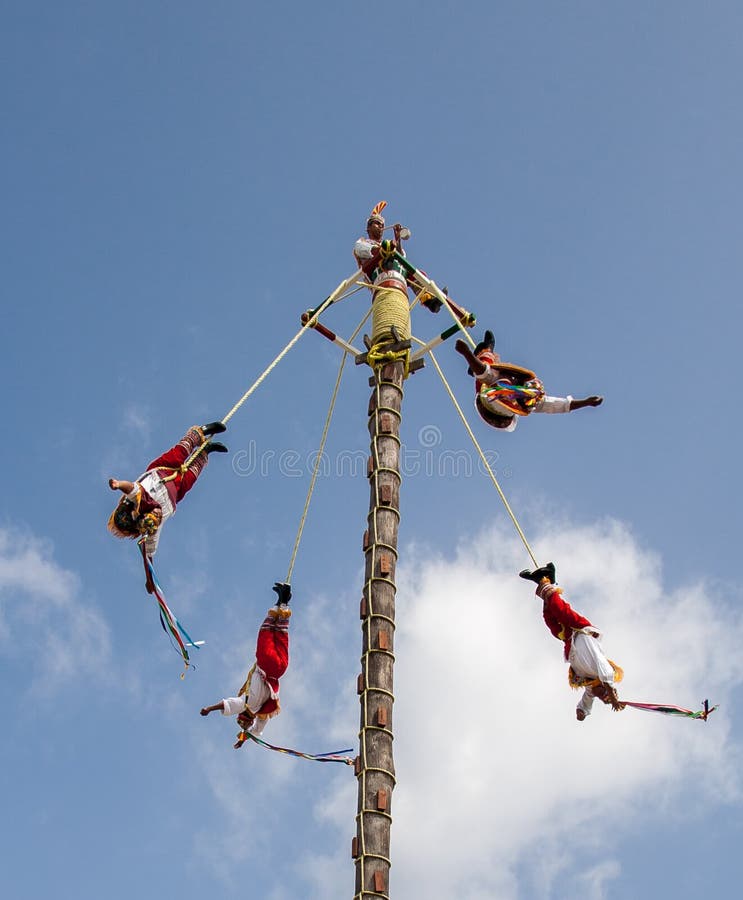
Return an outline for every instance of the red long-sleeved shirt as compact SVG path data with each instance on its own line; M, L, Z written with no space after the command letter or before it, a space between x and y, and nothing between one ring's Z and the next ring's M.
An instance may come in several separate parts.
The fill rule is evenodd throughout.
M553 590L549 596L543 600L543 618L552 635L564 642L564 656L568 661L570 651L573 629L592 627L592 623L586 618L578 613L563 599L559 590Z

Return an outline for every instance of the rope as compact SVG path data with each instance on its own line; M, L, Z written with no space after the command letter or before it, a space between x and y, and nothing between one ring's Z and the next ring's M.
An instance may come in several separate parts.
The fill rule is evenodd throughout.
M442 293L443 303L447 310L449 312L455 323L466 339L469 342L472 349L476 348L476 342L470 333L469 333L464 325L454 312L445 294Z
M535 556L499 484L497 479L468 422L459 404L454 395L450 386L433 353L429 352L430 357L448 394L462 421L496 489L505 508L535 567L539 565Z
M423 283L423 286L416 297L413 305L418 301L423 293L431 293L443 303L452 317L455 323L465 336L473 350L476 345L474 340L466 329L465 325L459 318L454 311L448 298L429 277L416 268L401 254L398 252L394 254L398 260L409 274L417 276L419 281ZM472 314L468 314L472 325L474 325L474 318Z
M322 311L333 302L335 291L321 305L314 314L289 342L286 346L269 365L248 390L221 420L225 425L270 374L270 373L306 332L312 329L310 323L314 323L319 317Z
M376 344L367 352L367 362L370 367L377 368L388 362L404 361L404 378L407 378L409 373L409 350L402 350L396 351L385 349L386 344Z
M312 475L291 556L285 582L290 585L294 566L304 528L308 511L318 474L320 463L327 438L342 377L349 352L344 351L332 395L313 469Z
M409 349L401 350L390 350L390 342L394 340L395 333L402 341L409 341L411 336L411 323L410 312L416 301L409 306L407 294L395 289L386 288L382 289L373 289L372 306L372 339L373 345L369 350L366 358L367 364L375 370L387 362L404 361L404 380L409 376Z
M273 361L269 365L253 384L221 420L225 425L270 374L270 373L306 332L312 330L312 326L318 319L321 313L333 303L355 292L343 293L351 286L356 285L357 271L351 276L346 279L312 312L311 316ZM209 441L205 441L200 447L196 448L181 466L181 471L185 472L191 463L208 445Z
M325 423L312 475L291 556L287 574L286 583L291 583L291 578L306 520L318 473L323 450L325 445L344 368L349 354L344 350ZM350 337L348 343L354 340L363 327L371 314L371 307L366 313L359 324Z
M345 284L353 286L353 289L340 294L332 301L335 303L341 302L354 294L364 289L369 287L369 282L361 282L354 280L359 274L357 270L353 278L346 280ZM309 317L314 317L321 307L307 311ZM338 293L338 289L334 293Z
M372 342L376 344L385 341L390 341L393 327L396 330L401 340L410 340L411 330L410 314L407 295L399 290L389 288L375 289L372 301Z

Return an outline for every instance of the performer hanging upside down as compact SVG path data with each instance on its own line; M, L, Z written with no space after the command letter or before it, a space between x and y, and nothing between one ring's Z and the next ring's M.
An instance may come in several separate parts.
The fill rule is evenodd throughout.
M256 660L237 696L223 699L219 703L200 709L200 715L205 716L214 711L220 711L226 716L236 715L243 732L249 732L257 737L261 735L269 718L276 716L280 712L279 697L279 680L287 670L289 659L289 619L292 611L287 608L292 596L290 584L276 582L272 588L278 595L277 605L270 609L259 630L256 649ZM241 734L234 746L236 750L245 742L246 738Z
M212 452L229 452L222 443L207 440L211 435L226 431L226 426L220 422L213 422L202 426L193 426L176 445L151 462L144 473L134 482L109 478L110 489L121 491L124 495L109 518L108 527L112 533L121 538L144 538L146 554L151 558L156 551L163 523L174 514L178 504L192 487L208 462L208 455ZM208 441L207 445L184 467L191 454ZM147 589L152 593L152 586L148 579Z
M478 344L473 352L462 339L456 341L455 348L469 363L468 374L475 377L476 407L482 419L494 427L510 431L515 429L519 416L526 416L533 412L542 413L565 413L585 407L595 407L601 405L603 397L593 395L578 401L572 397L560 398L546 395L543 384L532 371L509 363L502 362L499 355L494 352L495 341L492 332L486 331L483 341Z
M564 643L564 657L569 663L569 682L572 688L584 687L584 691L576 709L576 718L582 722L590 714L595 697L618 712L625 707L619 700L614 684L623 678L623 670L606 657L599 641L601 636L589 620L575 611L562 597L562 589L555 584L555 566L551 562L545 566L532 571L526 569L520 572L520 577L537 583L536 595L543 600L543 618L551 633Z

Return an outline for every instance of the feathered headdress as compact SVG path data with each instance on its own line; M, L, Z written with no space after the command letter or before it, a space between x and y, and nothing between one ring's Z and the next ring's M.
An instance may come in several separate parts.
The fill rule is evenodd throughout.
M112 513L108 521L108 530L118 538L136 538L140 536L139 524L138 523L139 495L134 502L124 497L120 501Z
M123 496L119 503L110 516L108 522L108 530L117 537L134 539L144 535L153 535L161 525L162 517L161 511L155 509L143 515L139 513L141 496L141 491L137 491L136 499L132 500Z
M367 225L374 221L380 221L383 225L385 221L381 213L387 205L387 201L383 200L378 203L373 209L367 221Z

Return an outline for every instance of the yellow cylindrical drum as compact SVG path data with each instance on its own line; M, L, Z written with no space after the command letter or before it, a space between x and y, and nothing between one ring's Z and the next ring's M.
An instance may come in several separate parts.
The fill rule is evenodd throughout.
M410 314L407 295L398 290L387 288L382 288L375 291L372 306L372 340L374 344L393 340L391 326L394 326L401 340L409 340L411 336L411 329Z

